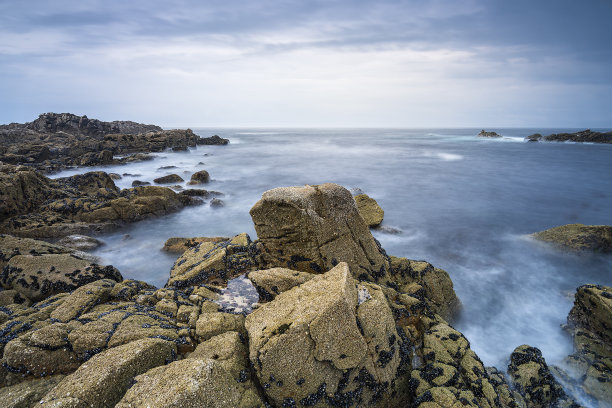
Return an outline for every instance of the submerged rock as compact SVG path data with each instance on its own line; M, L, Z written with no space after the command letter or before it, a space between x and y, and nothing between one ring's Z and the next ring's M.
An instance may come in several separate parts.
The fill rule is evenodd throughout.
M83 235L70 235L65 237L58 241L58 244L63 246L77 250L84 251L93 250L105 244L103 242L95 238Z
M325 184L317 186L293 187L277 188L264 193L261 200L256 203L250 211L262 249L262 254L267 267L283 267L311 273L322 273L332 268L340 262L347 262L352 273L360 280L376 281L386 276L389 269L388 259L372 236L367 226L358 211L355 201L348 190L336 184Z
M377 227L382 223L384 215L384 211L380 207L376 201L365 194L360 194L354 197L356 202L359 213L370 228Z
M612 252L612 226L598 225L568 224L532 234L533 237L541 241L552 243L560 247L576 251Z

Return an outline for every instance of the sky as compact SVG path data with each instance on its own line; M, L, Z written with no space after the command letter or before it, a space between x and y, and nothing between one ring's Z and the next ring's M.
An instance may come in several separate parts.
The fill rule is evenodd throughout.
M103 0L0 0L0 123L28 122L45 112L69 112L103 120L130 120L170 127L571 127L612 128L612 0L434 0L378 1L350 0L174 0Z

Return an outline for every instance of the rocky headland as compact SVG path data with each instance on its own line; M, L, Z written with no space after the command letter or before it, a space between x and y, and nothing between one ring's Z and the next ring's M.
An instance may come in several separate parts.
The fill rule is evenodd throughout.
M571 387L604 405L612 403L610 368L612 344L612 288L589 285L579 288L567 328L574 338L575 353L567 358L575 369L567 372L547 365L538 349L523 344L511 355L508 380L498 369L484 366L465 337L451 326L461 306L448 273L426 262L389 256L374 238L349 191L333 183L314 186L279 188L266 192L250 211L259 239L254 241L245 233L229 238L176 239L167 243L168 249L181 253L169 273L167 285L159 289L139 281L125 280L114 267L101 265L72 248L8 235L0 236L1 285L0 298L0 399L9 407L300 407L317 406L350 407L578 407L565 390ZM259 300L246 311L223 306L224 286L236 276L246 276L259 292ZM111 202L120 199L127 209L136 205L137 192L118 193L104 173L88 173L90 191L111 197L106 212L117 211ZM28 212L41 211L35 193Z
M148 159L152 157L144 153L160 152L166 149L182 150L199 145L226 144L230 142L216 135L209 138L202 138L189 129L183 130L164 130L158 126L141 124L129 121L121 121L105 122L68 113L47 113L41 115L34 121L22 124L14 123L7 125L0 125L0 161L5 163L26 165L47 173L54 172L73 166L88 166L123 163Z
M564 133L552 134L545 136L539 133L533 134L525 138L530 142L549 141L566 142L564 141L597 143L612 143L612 132L602 132L592 131L589 129L573 133Z

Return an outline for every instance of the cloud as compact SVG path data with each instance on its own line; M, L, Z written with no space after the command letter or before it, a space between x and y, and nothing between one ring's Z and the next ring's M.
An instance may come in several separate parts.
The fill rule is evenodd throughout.
M24 3L0 2L0 93L10 96L0 106L0 118L3 122L31 120L38 112L53 110L74 111L105 119L127 118L170 125L236 125L459 126L487 124L500 125L604 125L611 104L604 95L612 86L611 34L602 22L609 21L610 9L603 1L591 7L563 0L552 2L421 1L242 1L114 2L61 0L53 3L34 1ZM576 101L586 104L577 109Z

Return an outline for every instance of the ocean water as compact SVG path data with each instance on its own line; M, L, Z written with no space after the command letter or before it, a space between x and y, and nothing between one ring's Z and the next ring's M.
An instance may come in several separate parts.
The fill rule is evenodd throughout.
M176 236L231 236L246 231L254 240L256 236L248 211L264 191L276 187L335 182L355 191L361 190L377 200L386 213L383 225L402 231L397 235L374 230L374 234L389 254L427 261L449 272L463 307L461 316L454 326L464 333L485 364L505 369L509 355L518 345L527 344L540 348L549 363L556 363L572 351L570 339L561 328L572 306L575 287L587 283L612 285L612 256L567 254L528 238L527 234L567 223L612 224L612 145L564 143L527 143L523 137L536 132L546 134L574 129L492 129L505 136L501 139L477 138L478 129L195 129L201 137L216 134L231 140L228 146L200 146L187 152L162 152L155 160L127 165L67 170L53 177L60 177L93 170L130 174L115 183L122 188L130 187L134 179L149 181L164 174L177 173L187 180L194 171L207 169L213 180L204 188L223 192L224 208L213 208L208 205L187 208L177 213L141 222L116 232L99 237L107 243L95 253L119 269L125 277L139 279L161 286L166 282L174 257L160 251L166 238ZM172 169L159 169L163 166L177 166Z

